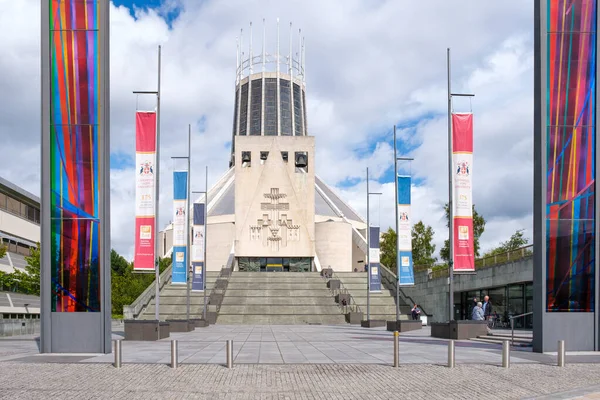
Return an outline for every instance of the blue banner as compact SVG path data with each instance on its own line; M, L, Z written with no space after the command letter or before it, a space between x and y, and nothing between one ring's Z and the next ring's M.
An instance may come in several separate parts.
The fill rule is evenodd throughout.
M371 292L381 292L381 283L380 260L380 241L379 237L380 229L379 227L370 227L369 230L369 248L369 281L370 279L369 290Z
M193 210L193 228L192 251L191 259L193 268L192 287L192 291L203 291L205 288L204 275L205 277L204 255L205 243L205 235L206 231L205 226L205 204L201 203L195 203Z
M397 267L397 276L399 280L399 285L404 286L414 285L413 259L412 254L412 236L411 203L411 176L397 176L397 183L398 190L397 199L398 216Z
M172 284L186 284L188 259L187 252L188 229L187 228L187 181L188 175L187 171L174 171L173 182L174 187L173 218L172 224L173 226L173 244L172 267Z

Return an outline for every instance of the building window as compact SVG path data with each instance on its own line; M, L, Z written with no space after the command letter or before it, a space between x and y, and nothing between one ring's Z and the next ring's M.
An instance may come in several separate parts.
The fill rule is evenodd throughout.
M295 132L295 136L303 136L303 125L301 115L301 95L300 86L296 84L293 84L294 102L293 100L294 106L294 118Z
M265 117L264 136L277 136L277 120L278 116L277 99L277 78L265 78Z
M237 133L237 127L238 113L239 89L237 89L235 95L234 111L233 130L233 135L235 136Z
M282 151L281 153L283 161L286 163L288 162L288 152L286 151Z
M0 209L6 209L6 205L7 197L5 194L1 193L0 194Z
M7 197L7 211L14 214L19 215L20 215L20 209L21 203L17 200L14 199L10 197Z
M241 93L240 108L240 120L239 135L246 135L247 131L248 99L248 83L242 85Z
M249 151L243 151L242 154L242 168L246 168L251 166L251 152Z
M251 110L250 131L250 135L255 135L260 136L261 134L262 102L262 80L253 80L251 90Z
M291 120L290 87L290 83L288 80L280 79L280 98L281 120L281 136L291 136L292 134Z

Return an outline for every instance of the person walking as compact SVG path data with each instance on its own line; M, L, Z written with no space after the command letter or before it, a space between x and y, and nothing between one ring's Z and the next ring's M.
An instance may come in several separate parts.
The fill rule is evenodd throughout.
M489 296L486 295L484 298L484 302L482 306L484 317L485 320L488 321L487 330L489 334L491 331L490 325L494 324L493 323L493 308Z

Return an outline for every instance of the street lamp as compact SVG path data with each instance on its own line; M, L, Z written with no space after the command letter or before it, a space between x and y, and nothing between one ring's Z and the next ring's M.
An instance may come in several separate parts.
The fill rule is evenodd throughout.
M398 209L398 171L397 167L398 161L413 161L414 158L401 157L397 157L396 125L394 125L393 133L394 151L394 179L395 189L394 202L395 214L396 242L396 260L397 266L396 273L397 277L396 284L396 321L398 321L400 316L399 300L400 280L400 264L398 259L399 239L399 232Z
M366 175L367 197L367 227L366 231L367 241L367 294L367 321L370 321L370 300L371 278L370 253L370 234L369 199L370 195L381 195L381 192L369 192L369 174L367 166Z
M159 258L158 251L159 247L158 242L159 218L159 201L160 161L160 97L161 89L161 47L159 44L158 49L158 68L157 91L133 91L133 94L140 95L155 95L157 104L156 146L155 184L155 203L154 207L155 221L154 231L155 259L155 279L156 283L155 292L155 320L159 321L160 317L159 312L160 303L159 268Z

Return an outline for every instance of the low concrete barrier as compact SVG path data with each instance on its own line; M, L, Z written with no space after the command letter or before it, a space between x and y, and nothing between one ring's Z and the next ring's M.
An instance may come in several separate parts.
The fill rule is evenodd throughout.
M23 335L31 335L40 333L40 319L0 319L0 337L14 336Z
M462 320L458 321L454 321L442 323L431 323L431 336L433 337L446 339L461 340L473 338L487 334L487 321L481 321Z
M125 340L149 341L153 341L166 338L170 336L170 324L167 322L161 322L154 320L125 320L124 322Z
M422 322L419 320L400 320L396 321L387 321L387 330L392 332L396 331L400 332L404 332L422 329Z

